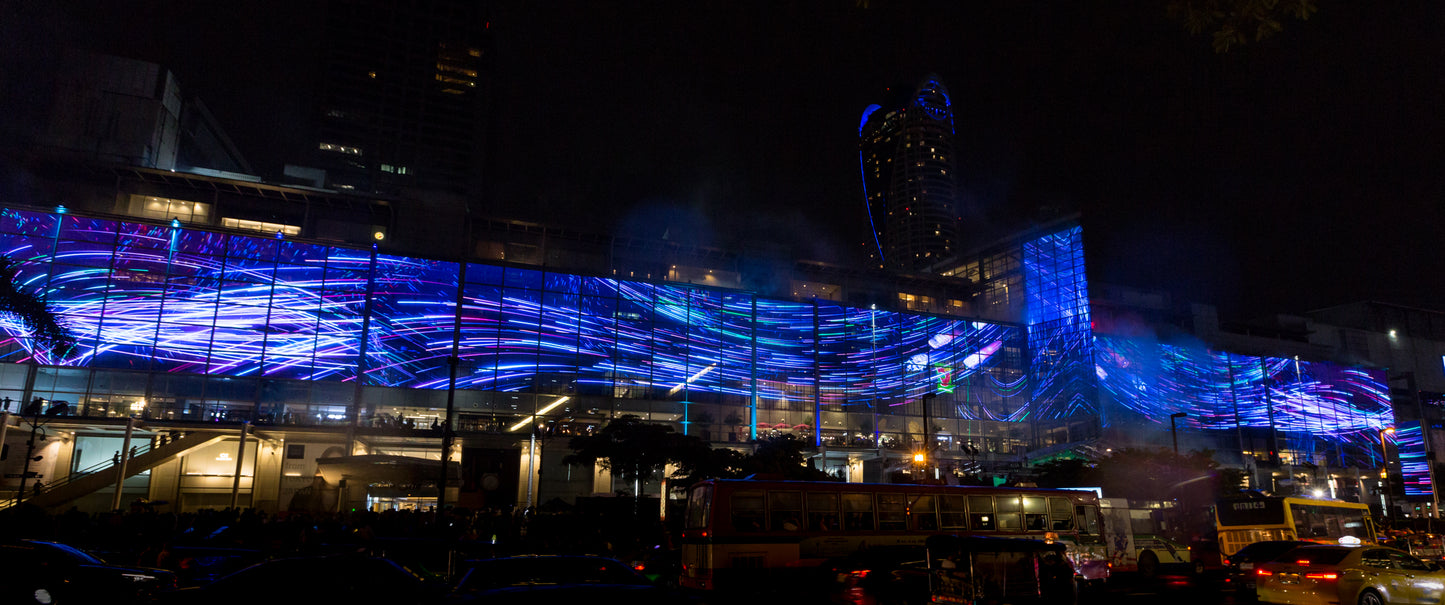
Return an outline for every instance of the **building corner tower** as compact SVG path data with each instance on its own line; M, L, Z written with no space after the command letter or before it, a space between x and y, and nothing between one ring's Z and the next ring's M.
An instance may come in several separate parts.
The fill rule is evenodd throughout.
M958 250L958 188L953 149L955 132L948 91L937 76L930 74L907 96L889 100L889 106L870 105L864 112L859 129L859 161L865 200L875 240L875 259L879 267L904 271L923 270L956 254Z

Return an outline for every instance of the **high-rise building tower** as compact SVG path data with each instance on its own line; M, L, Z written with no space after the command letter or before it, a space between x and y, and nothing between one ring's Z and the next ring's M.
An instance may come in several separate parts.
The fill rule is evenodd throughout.
M948 92L937 76L929 75L907 97L893 100L887 108L871 104L864 112L860 126L860 166L865 197L877 246L877 260L880 267L908 271L920 270L956 254L958 247L958 189L953 148L954 128Z
M417 190L445 192L471 198L481 190L491 46L484 3L477 0L431 0L401 4L382 0L331 0L324 13L323 64L318 101L319 119L313 159L305 163L326 170L325 186L339 190L395 195Z

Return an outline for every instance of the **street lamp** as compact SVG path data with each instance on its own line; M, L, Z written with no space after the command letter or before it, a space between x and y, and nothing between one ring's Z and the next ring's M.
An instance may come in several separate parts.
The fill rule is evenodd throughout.
M1395 427L1387 427L1379 431L1382 450L1382 464L1383 468L1381 476L1385 492L1385 503L1386 509L1385 513L1387 517L1392 516L1390 513L1393 506L1392 497L1388 472L1388 450L1387 446L1386 435L1393 435L1396 431Z
M1176 420L1180 418L1187 418L1187 413L1182 412L1172 413L1170 417L1171 427L1171 434L1173 441L1174 452L1178 457L1179 453L1179 449L1178 445Z

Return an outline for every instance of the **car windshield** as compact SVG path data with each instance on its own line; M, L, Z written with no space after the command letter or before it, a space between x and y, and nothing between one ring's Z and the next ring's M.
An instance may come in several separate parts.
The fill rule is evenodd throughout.
M106 563L100 559L80 549L68 545L56 543L49 543L50 546L64 553L82 564L95 565L105 565Z
M1277 562L1283 562L1294 563L1302 561L1308 561L1310 565L1331 565L1338 564L1353 551L1344 547L1309 546L1292 549L1273 560Z
M466 592L513 586L548 584L648 584L647 580L619 563L605 559L577 557L540 557L536 558L498 559L476 562L458 586L457 591Z

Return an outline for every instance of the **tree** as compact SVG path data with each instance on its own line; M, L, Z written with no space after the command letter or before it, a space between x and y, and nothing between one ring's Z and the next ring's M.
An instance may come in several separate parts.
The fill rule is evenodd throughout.
M36 349L49 352L52 357L64 357L75 345L74 338L45 303L33 293L22 288L18 280L18 267L16 262L8 257L0 256L0 313L8 314L18 320L30 334L35 344Z
M1034 465L1035 481L1039 487L1048 488L1083 487L1093 486L1097 484L1095 476L1095 464L1089 460L1077 458L1058 458Z
M778 476L783 479L793 480L836 481L837 478L809 465L804 452L812 448L808 443L789 433L774 437L759 439L754 453L745 459L744 466L748 474L762 474Z
M1251 41L1259 42L1283 30L1283 20L1292 18L1305 21L1318 10L1315 0L1169 0L1166 11L1170 17L1182 22L1187 30L1194 35L1211 32L1213 49L1218 53L1228 52L1232 47L1244 45Z
M644 422L639 417L628 414L615 419L593 435L574 436L567 444L573 450L562 462L588 465L600 461L603 467L625 481L645 484L657 476L657 471L669 462L678 461L688 446L688 438L672 431L672 427Z

